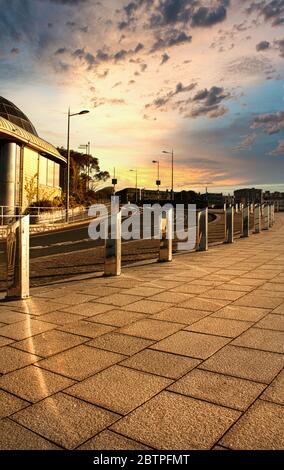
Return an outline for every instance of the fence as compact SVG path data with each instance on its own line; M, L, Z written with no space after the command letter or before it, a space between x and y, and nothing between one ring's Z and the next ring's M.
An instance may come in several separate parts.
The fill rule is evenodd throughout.
M123 214L119 211L115 216L108 216L108 231L109 235L106 241L95 242L89 238L84 239L86 227L73 229L82 231L79 241L72 241L72 237L69 245L64 241L65 231L60 232L59 243L47 245L53 234L40 234L41 246L35 245L34 238L29 239L29 228L30 216L2 216L8 218L6 244L0 242L0 258L5 261L5 270L2 270L2 283L5 282L5 288L7 292L7 298L16 298L23 299L28 297L30 280L35 274L49 283L53 280L57 281L65 278L67 268L69 277L80 274L92 273L96 271L103 271L105 276L120 276L124 264L145 259L156 259L160 262L171 262L176 249L177 243L177 227L172 208L162 213L159 219L161 238L153 239L152 234L146 239L130 241L121 243L125 234L121 232ZM192 221L187 223L187 233L193 228L196 232L196 243L190 250L207 251L211 243L234 243L236 238L249 236L253 233L258 233L264 230L269 230L275 221L274 206L267 204L262 206L226 207L222 210L202 209L195 214L195 227L190 227ZM137 216L143 219L146 215L141 213Z

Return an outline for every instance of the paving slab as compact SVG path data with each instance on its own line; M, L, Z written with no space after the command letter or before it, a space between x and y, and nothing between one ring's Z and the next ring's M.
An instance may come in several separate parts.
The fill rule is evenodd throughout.
M144 350L127 359L121 363L121 365L169 378L176 379L188 372L199 364L201 360L194 359L189 357L185 357L160 351L156 351L149 349L144 349Z
M216 317L223 318L238 320L252 322L256 322L265 316L270 312L270 309L258 308L252 307L248 307L233 305L229 305L212 314L212 316Z
M153 319L161 320L189 325L209 315L211 313L207 311L197 310L186 308L176 307L172 307L152 316Z
M0 418L2 421L2 418L7 417L24 408L30 404L30 403L19 398L3 390L0 390ZM0 443L0 449L1 447L1 441Z
M91 322L82 320L73 323L69 323L65 325L58 326L58 329L62 331L72 333L75 335L79 335L84 336L88 338L95 338L102 335L114 330L114 327L108 325L104 325Z
M265 385L250 381L198 369L194 369L168 388L168 390L196 398L201 399L224 406L242 411L246 410L250 406L266 387Z
M124 359L126 356L86 346L78 346L74 348L37 362L38 366L72 379L78 380L82 380Z
M146 300L142 300L132 303L132 304L125 307L126 310L130 310L136 312L148 314L154 314L164 310L167 308L169 308L170 304L169 303L154 301Z
M43 438L37 434L14 422L8 419L1 420L0 433L0 450L43 450L58 450L61 448L56 445Z
M15 342L10 346L42 357L48 357L71 348L78 345L88 341L89 338L82 336L72 334L63 332L58 330L51 330L46 332L24 340L23 341Z
M34 403L45 398L70 386L75 382L73 381L49 371L31 365L0 377L0 388L1 388L23 399Z
M112 426L111 429L130 438L159 450L210 449L241 415L238 411L232 410L202 401L169 392L162 392Z
M12 371L19 369L23 367L34 363L41 358L33 354L27 353L23 351L20 351L9 346L5 346L1 348L0 355L0 373L5 374Z
M234 345L236 345L255 349L280 353L284 354L284 332L272 330L256 328L251 328L242 334L231 343Z
M194 309L212 312L215 312L225 306L232 302L230 301L221 299L215 300L217 299L209 299L198 296L190 299L180 304L179 303L179 307Z
M251 327L252 323L250 322L234 320L219 318L211 316L204 318L185 328L187 331L191 331L214 335L219 336L229 337L233 338L239 335L246 330Z
M119 329L119 333L128 334L132 336L136 336L141 337L147 339L156 340L160 340L184 328L186 326L183 324L175 323L152 319L143 319L145 320L140 320L132 324L125 327Z
M118 450L147 450L151 449L151 448L140 443L120 435L114 432L106 430L98 434L93 438L88 441L82 445L78 447L78 450L113 450L111 451Z
M159 377L154 375L120 366L113 366L80 383L70 387L66 392L76 397L110 410L123 415L128 413L147 401L152 397L168 386L172 381L163 377Z
M118 353L130 356L144 349L153 344L152 340L145 339L115 332L107 334L88 342L88 346L99 348Z
M284 417L284 407L276 404L258 400L240 419L228 432L220 441L220 444L231 449L238 450L283 450L284 444L284 429L283 425Z
M230 339L217 336L201 334L193 332L184 331L180 331L155 344L151 348L175 354L178 354L199 359L205 359L209 357L224 346L230 341Z
M147 318L147 315L136 312L127 311L122 309L114 309L104 313L97 315L88 318L88 322L92 322L99 323L112 326L119 327L125 326L134 322L140 320Z
M67 449L73 449L92 437L96 434L104 429L117 420L118 416L115 414L62 393L58 393L13 415L13 420L31 430Z
M278 403L284 405L284 371L281 371L280 373L274 380L267 388L263 393L261 396L262 399L276 403Z
M199 366L200 368L238 377L269 384L280 371L284 364L284 357L280 354L229 345L225 347Z

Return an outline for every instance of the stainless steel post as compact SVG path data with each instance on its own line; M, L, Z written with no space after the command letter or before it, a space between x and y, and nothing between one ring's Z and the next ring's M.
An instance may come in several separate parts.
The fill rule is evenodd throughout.
M250 209L249 205L247 205L243 208L242 215L242 236L245 237L249 237L249 231L250 213Z
M231 207L229 207L226 212L226 243L233 243L234 241L234 209Z
M265 204L264 207L264 225L263 229L265 230L269 230L269 204Z
M198 221L197 225L198 229L198 251L208 251L208 208L206 208L198 212Z
M260 233L261 231L261 207L258 203L258 205L256 205L254 215L254 224L255 228L254 232L256 233Z
M7 292L6 299L18 299L22 300L29 297L29 215L21 218L9 226L7 232Z
M121 211L111 216L110 221L110 233L106 241L105 250L104 276L119 276L121 273Z
M172 252L173 230L173 209L171 208L164 212L161 221L161 235L159 255L159 262L172 262Z

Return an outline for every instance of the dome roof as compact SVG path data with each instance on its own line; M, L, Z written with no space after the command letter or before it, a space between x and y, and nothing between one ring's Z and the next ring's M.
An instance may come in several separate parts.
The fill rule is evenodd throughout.
M31 122L23 112L16 106L11 102L0 96L0 116L12 123L18 126L32 134L38 136L35 128Z

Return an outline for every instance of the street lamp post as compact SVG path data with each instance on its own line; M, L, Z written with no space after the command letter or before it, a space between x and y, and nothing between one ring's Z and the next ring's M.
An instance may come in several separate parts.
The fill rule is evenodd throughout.
M78 115L82 115L90 112L87 110L83 110L78 113L75 113L71 114L69 106L68 113L68 119L67 140L67 181L66 202L66 220L67 224L69 222L69 218L70 188L70 123L71 117Z
M136 179L135 194L135 200L137 205L138 199L138 173L137 168L136 169L132 169L128 170L131 172L135 172L136 174Z
M173 202L174 198L174 151L173 148L171 152L167 151L163 151L162 153L166 154L170 154L172 159L172 173L171 190L171 199Z
M160 198L160 189L159 189L161 184L160 177L160 165L159 161L155 160L153 160L152 163L157 164L158 172L158 177L156 181L158 196L158 201Z
M116 169L114 166L114 172L112 181L113 187L113 195L115 195L116 191L117 180L116 175Z

